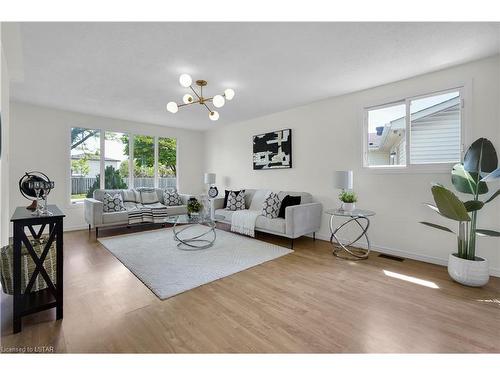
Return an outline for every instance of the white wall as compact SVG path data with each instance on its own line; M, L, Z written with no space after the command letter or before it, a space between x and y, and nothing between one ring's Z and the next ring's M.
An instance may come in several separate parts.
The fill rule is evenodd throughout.
M308 191L326 208L338 206L337 191L333 189L333 171L350 169L354 170L354 187L359 197L358 207L376 211L377 215L372 221L370 236L374 248L390 253L446 265L448 254L456 249L456 240L453 236L421 225L418 221L430 221L450 225L455 225L437 216L421 204L432 201L429 184L436 181L451 186L449 169L444 173L382 173L364 169L362 165L362 108L368 105L374 105L407 96L451 88L463 83L467 85L465 98L466 104L465 112L467 144L479 137L487 137L492 141L500 155L500 85L499 56L355 93L332 98L260 118L221 127L205 132L206 170L217 174L217 183L220 192L225 188L268 188L278 190ZM252 171L252 135L283 128L292 128L293 169ZM478 254L490 260L492 273L500 276L500 240L492 238L479 238ZM500 229L500 198L480 211L479 227ZM329 239L328 217L324 214L319 237Z
M1 49L1 74L0 78L1 84L1 102L0 107L2 127L1 131L2 135L1 146L2 150L0 166L0 246L8 245L10 217L9 214L9 161L10 157L9 152L10 145L9 138L10 121L9 120L9 106L10 92L9 77L7 63L2 42Z
M42 107L15 101L10 102L11 133L10 195L10 213L17 206L26 206L30 203L19 193L18 182L21 176L27 171L42 171L55 181L55 188L48 197L49 204L56 204L65 212L66 216L64 225L66 230L75 229L85 227L83 211L83 204L72 205L69 198L70 152L69 148L70 138L70 128L75 126L133 133L137 134L152 135L177 138L178 144L178 187L180 192L196 194L203 190L203 175L204 137L200 132L94 116L85 114Z

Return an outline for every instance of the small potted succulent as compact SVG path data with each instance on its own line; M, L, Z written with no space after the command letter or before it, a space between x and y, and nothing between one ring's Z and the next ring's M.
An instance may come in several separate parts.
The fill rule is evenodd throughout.
M202 205L196 198L192 197L188 199L187 206L188 215L190 216L195 215L199 215L199 214L203 207Z
M357 197L355 193L351 191L343 191L339 194L339 198L342 203L341 208L341 210L348 212L354 211L355 209L355 202L357 201Z
M449 254L448 267L448 273L452 279L464 285L478 287L486 284L489 279L489 268L487 259L476 256L476 241L478 236L487 236L500 237L500 232L494 230L478 228L477 223L478 214L485 204L489 203L500 194L500 188L491 194L486 183L500 178L500 168L498 168L498 158L493 144L487 138L481 138L472 143L465 155L463 163L455 164L451 172L451 181L454 187L458 192L471 195L470 199L463 201L451 191L439 184L433 184L431 191L436 205L426 204L433 210L445 218L453 220L457 223L457 252ZM423 224L450 233L456 233L447 227L429 222L420 222ZM480 199L480 195L487 195L487 198Z

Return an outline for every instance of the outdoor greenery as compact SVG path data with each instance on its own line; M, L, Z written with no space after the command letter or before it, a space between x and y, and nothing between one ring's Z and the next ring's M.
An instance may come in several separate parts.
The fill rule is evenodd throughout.
M90 171L90 166L87 158L80 158L82 159L71 160L71 167L72 173L73 175L78 174L84 176L86 176Z
M339 194L339 198L342 202L347 203L353 203L357 202L357 197L355 193L350 191L343 191Z
M107 166L105 169L105 189L127 189L127 185L120 174L120 171L115 169L113 166ZM87 198L93 198L93 191L100 188L100 177L99 173L96 177L96 181L93 184L89 189L87 193Z
M139 136L134 136L134 172L137 177L145 176L153 176L155 173L149 174L154 168L154 137L137 135ZM159 138L158 146L159 148L158 162L159 176L176 175L176 138ZM124 145L124 154L129 155L129 148L128 135L121 138ZM128 174L128 167L127 169L127 176Z
M74 149L79 146L85 147L85 141L99 134L99 130L88 129L82 128L72 128L71 131L71 149Z
M451 181L455 189L460 193L472 195L472 199L462 201L451 191L439 184L432 185L431 191L436 205L426 204L432 209L444 217L458 222L458 231L457 235L458 247L458 257L470 260L475 260L476 242L476 236L491 236L500 237L500 232L492 230L477 228L477 218L478 212L485 205L500 195L500 188L485 200L479 200L479 196L490 192L486 183L500 178L500 168L498 168L498 159L496 151L492 143L487 138L480 138L473 143L466 152L463 163L456 164L451 171ZM422 224L451 233L456 233L447 227L427 222L421 222Z

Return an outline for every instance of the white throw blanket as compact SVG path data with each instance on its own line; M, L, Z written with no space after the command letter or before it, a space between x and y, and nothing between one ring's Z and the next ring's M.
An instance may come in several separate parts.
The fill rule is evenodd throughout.
M250 208L247 210L235 211L232 216L231 223L231 231L250 236L255 238L255 224L258 216L262 215L262 207L263 203L271 191L263 190L257 190L253 196Z
M257 217L261 215L261 211L245 210L240 210L234 212L232 216L231 223L231 231L250 236L255 238L255 225Z

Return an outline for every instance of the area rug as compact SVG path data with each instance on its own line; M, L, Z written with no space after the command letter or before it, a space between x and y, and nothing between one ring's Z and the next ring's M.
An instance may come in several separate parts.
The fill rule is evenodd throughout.
M98 239L100 243L122 262L125 266L162 300L197 287L291 253L292 250L247 237L216 229L217 237L212 247L203 250L187 251L178 249L171 228L157 230ZM206 231L207 227L195 226L189 231Z

